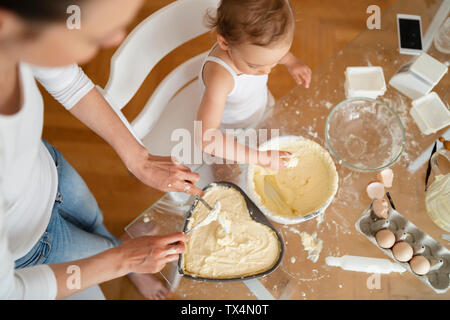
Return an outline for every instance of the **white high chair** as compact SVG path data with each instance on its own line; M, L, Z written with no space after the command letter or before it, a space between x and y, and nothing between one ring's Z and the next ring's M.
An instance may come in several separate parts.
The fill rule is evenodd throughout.
M176 129L183 128L188 130L193 138L194 122L201 97L200 86L197 78L200 70L201 64L207 52L196 56L180 65L169 74L157 87L139 114L130 124L123 114L121 110L132 98L155 65L175 48L196 37L209 31L203 23L206 10L210 8L216 9L220 0L178 0L155 12L139 24L127 37L112 57L109 80L104 89L97 87L135 137L144 145L151 154L168 156L178 141L171 141L171 134ZM211 175L208 169L201 174L199 186L203 187L202 181L211 181ZM178 193L170 193L173 199L179 197L180 202L187 198ZM198 172L201 164L184 164ZM196 148L191 138L191 153Z
M124 116L121 110L132 98L154 66L163 58L175 48L209 30L203 23L203 18L208 8L217 8L219 0L178 0L152 14L143 21L131 32L112 57L110 75L107 85L104 89L98 88L119 116L133 133L146 147L150 153L160 155L170 155L170 151L176 142L170 141L171 134L174 129L181 128L192 129L200 99L200 89L198 80L191 82L198 76L202 62L207 52L194 57L180 65L167 76L158 86L140 113L130 124Z

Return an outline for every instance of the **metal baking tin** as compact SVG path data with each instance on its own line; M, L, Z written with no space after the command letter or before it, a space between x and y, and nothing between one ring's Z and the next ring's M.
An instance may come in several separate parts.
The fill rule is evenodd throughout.
M219 186L231 187L240 192L244 198L251 218L257 222L265 225L272 229L275 233L279 241L280 249L278 260L276 262L271 268L263 272L257 274L246 276L231 278L209 278L199 277L187 274L185 274L182 267L184 255L180 253L180 257L178 260L178 272L184 277L195 280L204 281L219 282L240 281L253 279L266 276L276 270L280 264L282 260L284 252L284 242L281 235L274 227L260 210L240 187L230 182L222 181L218 182L214 182L206 186L202 191L206 191L210 188L218 185ZM190 217L191 217L199 201L195 200L186 215L183 228L183 232L186 232Z

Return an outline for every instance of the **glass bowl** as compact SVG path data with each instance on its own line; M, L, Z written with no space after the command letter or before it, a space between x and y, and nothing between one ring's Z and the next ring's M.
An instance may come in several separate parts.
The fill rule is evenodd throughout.
M325 130L326 143L332 154L337 158L339 162L354 170L368 172L377 171L390 166L398 160L404 149L405 143L405 130L399 117L395 111L382 102L369 98L357 97L347 99L341 102L334 107L327 118Z

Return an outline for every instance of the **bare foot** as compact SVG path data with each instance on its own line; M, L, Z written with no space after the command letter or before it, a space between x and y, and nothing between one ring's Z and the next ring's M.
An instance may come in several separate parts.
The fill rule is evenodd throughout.
M169 289L162 281L158 279L154 276L150 274L145 274L131 273L127 275L129 278L143 296L148 299L155 300L165 299L170 293Z

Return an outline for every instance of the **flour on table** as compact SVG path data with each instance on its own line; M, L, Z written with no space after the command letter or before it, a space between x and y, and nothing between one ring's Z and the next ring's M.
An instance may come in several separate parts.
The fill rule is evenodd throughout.
M303 247L304 245L304 250L308 252L308 256L307 259L308 259L315 263L318 259L322 250L323 246L323 242L322 240L317 238L317 235L315 231L312 235L311 235L305 232L301 232L296 229L290 226L289 230L297 234L301 237L302 243Z

